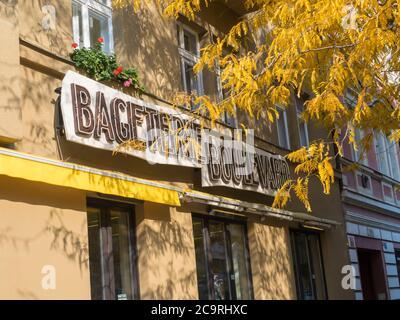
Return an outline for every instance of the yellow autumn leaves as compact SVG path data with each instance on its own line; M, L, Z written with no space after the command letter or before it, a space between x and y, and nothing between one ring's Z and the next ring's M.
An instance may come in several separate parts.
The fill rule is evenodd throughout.
M296 164L296 178L285 183L275 198L274 205L278 207L286 206L292 192L304 205L307 210L311 210L308 194L308 185L314 176L321 182L323 192L328 195L334 181L334 170L332 164L337 156L343 156L343 145L348 142L354 150L366 152L371 145L371 132L376 131L389 135L392 141L400 141L400 29L399 0L244 0L240 2L250 11L235 22L225 34L214 34L210 43L202 48L199 61L195 68L196 73L207 67L212 71L219 66L225 96L223 101L213 101L207 97L199 97L195 99L206 108L212 120L216 120L225 111L237 110L257 119L268 128L277 118L276 107L293 108L293 97L307 95L302 118L311 125L324 128L325 134L314 138L309 147L297 150L288 155L288 159ZM168 18L183 15L192 20L204 7L213 5L213 1L189 0L155 0ZM120 7L132 4L132 0L113 0L114 5ZM153 0L133 0L136 8ZM357 141L356 130L365 130L367 134Z
M309 200L308 191L309 181L312 176L316 176L322 184L323 191L326 195L330 193L331 186L334 181L334 170L331 162L333 158L330 155L329 149L324 142L312 143L309 147L303 147L287 155L287 157L291 162L296 163L295 172L298 178L293 180L288 180L278 191L272 206L281 208L285 206L290 198L290 191L293 190L298 199L303 203L307 211L311 212L311 206Z

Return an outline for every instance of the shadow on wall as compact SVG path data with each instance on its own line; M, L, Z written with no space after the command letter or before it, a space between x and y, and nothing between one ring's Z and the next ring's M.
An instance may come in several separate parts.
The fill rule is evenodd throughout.
M177 37L175 24L174 20L163 17L161 12L153 4L147 8L143 8L139 13L135 13L130 5L128 8L115 10L113 17L115 48L118 60L124 65L134 67L138 69L140 78L148 91L165 99L171 99L173 94L180 86L180 65L178 56Z
M53 157L57 154L57 146L54 140L54 119L55 109L54 90L60 85L60 81L47 75L39 70L35 70L27 67L21 67L21 89L22 93L21 97L22 103L23 127L23 140L17 145L25 152L43 155Z
M45 221L43 229L38 232L33 236L24 238L24 237L13 236L13 228L9 226L4 228L0 229L0 248L10 246L16 251L23 250L29 254L32 245L36 242L44 241L42 239L50 236L51 240L48 244L48 250L63 254L69 260L78 264L81 274L88 268L88 245L86 241L82 239L82 236L66 227L63 221L63 214L61 209L53 209L49 211L49 218ZM46 250L45 246L42 250Z
M18 20L16 6L17 8L18 0L0 0L0 15L2 18L6 18L7 20L16 24Z
M282 227L257 224L255 225L249 240L250 251L252 255L252 267L253 279L254 295L256 299L296 299L295 292L291 255L287 229Z
M191 216L187 213L174 213L173 208L170 215L164 210L162 216L156 217L147 217L138 227L137 242L138 240L140 258L139 271L144 276L142 280L141 299L197 299L197 283L193 236L191 225Z
M19 11L21 36L25 39L32 41L57 54L64 56L68 56L70 52L70 45L73 41L72 32L72 4L70 0L24 0L24 5L20 5ZM53 17L44 10L45 6L55 7L54 24L49 23L49 17ZM49 27L43 25L49 25Z

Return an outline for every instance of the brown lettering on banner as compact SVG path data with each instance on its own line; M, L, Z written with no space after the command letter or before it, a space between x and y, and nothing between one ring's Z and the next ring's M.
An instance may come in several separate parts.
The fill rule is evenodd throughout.
M261 184L264 189L268 189L267 170L267 163L269 159L265 156L260 154L255 154L255 163L257 167L257 170L259 175L259 179Z
M203 141L203 149L206 145L208 152L208 161L202 169L202 185L206 187L217 186L224 186L239 189L253 191L273 196L276 192L290 176L289 166L284 158L280 156L271 154L265 151L256 148L246 149L243 146L233 143L234 148L229 148L223 143L224 139L214 136L214 139L209 141Z
M209 172L209 176L211 181L217 181L221 179L221 170L219 162L220 154L219 156L219 151L215 145L211 144L208 145L209 149L209 162L207 166L207 168Z
M74 116L75 132L77 135L84 136L91 136L93 132L94 128L94 118L92 110L90 108L91 103L91 99L90 94L88 90L82 86L74 84L71 84L72 102Z
M232 180L232 161L231 157L232 153L230 148L221 147L221 151L220 164L222 170L221 178L224 183L230 183L228 182Z
M115 129L115 136L116 140L119 144L132 139L132 137L131 126L127 123L125 123L121 122L120 112L125 112L127 115L128 111L127 104L122 99L118 98L114 98L111 103L111 117L113 121Z
M223 186L273 195L290 176L289 166L284 158L246 144L242 141L232 141L233 132L207 132L207 138L202 139L202 129L199 121L174 109L155 105L125 94L74 72L68 71L63 81L61 93L61 107L64 124L66 140L102 149L115 151L119 144L132 140L141 140L144 144L144 148L121 148L123 152L156 163L180 165L202 169L202 185L207 187L216 186ZM200 158L198 145L203 152Z
M107 107L104 95L102 92L97 92L96 95L95 118L95 130L94 135L96 139L100 139L102 133L104 133L106 140L110 143L114 141L115 137L112 124L109 113Z
M278 189L274 173L273 166L272 161L273 163L273 159L272 157L267 160L267 171L268 183L268 187L271 189Z
M240 162L238 161L242 159L241 156L242 150L239 150L233 149L233 164L232 180L235 185L238 186L240 185L242 176L242 166Z
M133 103L129 103L128 114L128 122L131 128L132 135L132 139L138 139L138 135L137 128L141 126L143 122L144 118L143 113L143 107L135 104Z
M195 149L191 140L196 136L193 132L187 133L182 132L194 128L193 124L199 121L171 108L150 103L129 95L72 71L68 71L63 79L61 94L61 110L63 118L66 139L69 141L105 150L115 151L121 143L130 140L139 140L144 142L144 148L121 148L120 152L126 153L154 163L158 163L191 167L201 167L200 161L196 156ZM179 131L179 139L173 139L175 137L176 129L183 128L186 123L191 126Z

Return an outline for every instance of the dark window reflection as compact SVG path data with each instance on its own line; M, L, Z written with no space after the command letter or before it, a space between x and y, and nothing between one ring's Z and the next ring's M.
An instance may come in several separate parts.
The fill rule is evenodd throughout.
M95 208L89 208L87 215L88 219L89 257L90 265L91 296L93 300L101 300L102 298L103 287L102 286L102 271L101 252L100 229L100 210Z
M107 299L126 300L134 298L133 284L132 263L131 259L133 248L131 241L131 233L132 227L130 223L131 210L117 207L109 207L106 205L100 205L97 207L92 204L88 209L89 258L91 287L91 295L93 300Z
M195 244L197 273L199 296L200 299L213 299L217 300L240 299L252 299L249 270L245 232L245 227L239 224L193 217L194 240Z
M318 234L299 231L292 231L292 246L296 279L298 299L305 300L324 299L326 298L324 276L322 265L319 238Z

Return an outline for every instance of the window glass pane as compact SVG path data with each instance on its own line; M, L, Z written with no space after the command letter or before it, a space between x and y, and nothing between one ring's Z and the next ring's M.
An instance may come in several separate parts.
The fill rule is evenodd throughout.
M298 115L300 116L303 112L304 110L303 101L302 101L297 98L296 99L296 110Z
M288 141L285 115L285 111L279 108L278 107L279 119L276 120L277 122L278 135L279 145L284 148L289 149Z
M109 5L109 1L111 0L96 0L96 1L101 3L107 6Z
M227 266L228 265L227 260L226 245L224 233L224 224L217 222L209 222L210 250L212 258L211 267L213 286L216 300L225 300L230 299Z
M83 48L84 44L83 39L83 35L82 16L81 5L75 4L74 3L72 7L73 9L73 30L74 42L75 42L80 45L78 46Z
M208 287L207 274L207 270L206 255L204 245L205 245L204 238L203 230L204 226L203 225L203 221L200 219L193 218L193 228L195 248L197 277L198 287L199 299L204 300L209 299Z
M354 160L361 163L365 165L368 165L368 156L366 152L360 144L359 142L364 138L364 131L360 129L356 128L355 131L355 139L358 144L358 149L356 150L354 150L355 159Z
M88 230L89 252L90 277L91 287L91 298L94 300L99 300L103 299L103 293L102 270L101 244L100 225L100 210L93 208L88 208L87 216L88 222Z
M186 92L189 94L193 93L195 94L199 94L199 89L197 77L194 73L193 69L194 65L194 63L189 62L185 60L184 61L184 67Z
M104 41L103 47L105 52L110 52L109 34L108 21L107 17L102 16L90 10L89 11L89 17L90 45L93 47L96 43L99 37L103 37Z
M395 142L390 142L388 138L388 149L390 162L391 166L391 170L392 178L398 180L399 180L399 169L398 156L397 154L398 150Z
M395 252L396 261L398 273L399 281L400 279L400 249L396 249Z
M322 259L320 253L321 253L319 243L319 239L318 235L314 234L308 234L308 242L311 260L312 266L312 273L313 271L312 277L314 281L315 285L315 291L316 299L322 300L326 298L325 295L325 286L323 270L322 265Z
M309 145L308 136L307 125L305 121L304 121L302 117L302 113L304 112L304 100L296 97L295 101L297 117L299 132L300 147L307 146Z
M301 147L309 145L307 133L307 124L301 119L299 119L299 129L300 145Z
M186 30L183 30L184 49L192 54L197 56L198 52L197 51L197 40L195 35L191 33Z
M251 280L248 268L246 240L245 228L242 224L230 223L193 217L193 228L195 247L198 287L200 299L213 299L217 300L240 299L251 299Z
M230 240L232 257L232 263L234 282L234 289L236 292L236 299L241 300L247 300L251 298L250 293L250 281L248 277L248 273L246 261L245 250L245 237L244 228L242 225L234 224L229 224L227 227L230 236Z
M310 300L315 299L312 280L311 268L308 249L307 244L307 239L305 234L296 232L292 235L294 235L294 246L296 261L296 274L297 278L299 299L306 300Z
M382 133L378 133L377 132L375 142L376 140L376 150L379 166L381 172L387 175L389 175L389 168L387 156L386 143L384 135Z
M111 210L110 214L111 216L112 238L113 259L114 265L115 296L119 300L133 299L132 286L130 255L129 234L129 212L118 210Z
M320 248L319 237L317 234L296 231L292 231L292 244L296 278L296 283L298 298L303 300L326 299L325 292L325 288L324 275L322 265L322 260Z

